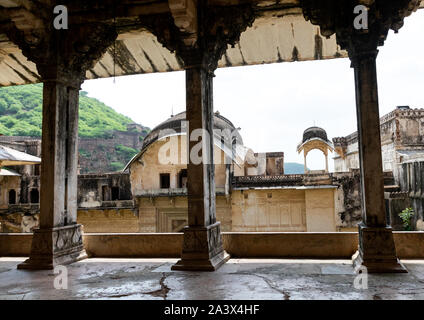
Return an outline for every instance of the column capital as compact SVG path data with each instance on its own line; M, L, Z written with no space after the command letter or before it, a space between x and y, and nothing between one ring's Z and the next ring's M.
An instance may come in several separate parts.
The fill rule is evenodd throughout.
M356 50L349 55L350 59L352 63L352 67L356 67L358 66L366 61L372 60L376 61L379 52L380 51L376 49L371 51L363 50L365 51Z
M347 51L352 62L356 61L360 58L376 57L377 51L377 47L383 45L391 28L396 32L403 26L404 18L408 16L418 9L421 0L376 0L372 1L356 0L300 0L305 19L310 21L313 25L319 25L321 30L322 35L328 38L336 33L337 42L341 48ZM358 5L362 5L366 7L367 26L364 29L355 27L354 22L358 15L354 10Z
M193 27L194 23L189 23L185 24L181 22L181 16L175 17L175 12L140 18L143 25L157 37L159 42L170 51L175 53L185 69L192 68L202 68L209 72L215 70L219 61L229 45L233 46L239 41L241 33L254 23L256 15L251 5L240 5L228 7L210 6L204 1L198 0L195 9L195 16L197 20L196 28ZM183 26L192 25L191 32L187 32Z
M67 30L57 30L50 24L41 26L41 27L31 31L19 29L18 25L11 23L7 29L7 36L21 49L23 54L31 61L35 63L39 74L43 82L58 82L74 88L79 89L81 84L84 80L86 71L93 67L95 63L99 60L108 47L113 44L117 36L117 33L114 27L103 23L95 23L88 25L71 25Z

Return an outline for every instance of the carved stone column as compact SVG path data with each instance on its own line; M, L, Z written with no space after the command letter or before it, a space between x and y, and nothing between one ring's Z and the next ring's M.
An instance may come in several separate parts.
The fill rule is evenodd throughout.
M220 227L220 222L216 221L214 167L213 152L214 148L213 133L213 74L221 57L227 49L228 44L234 45L239 39L241 33L253 23L255 16L251 7L245 5L230 7L216 7L208 6L206 0L192 1L183 1L171 0L169 4L172 15L144 18L143 22L158 38L161 43L176 54L183 64L186 71L186 118L189 127L187 131L188 151L187 183L188 195L188 225L184 230L182 257L171 269L176 270L186 270L213 271L217 269L229 259L229 255L224 251ZM194 147L202 142L201 153ZM197 155L201 158L199 162Z
M8 31L9 37L19 46L26 57L36 63L37 69L43 83L42 159L42 168L40 180L40 228L34 231L31 250L29 259L17 266L21 269L51 269L58 265L71 263L87 257L82 243L82 226L77 223L77 177L78 155L78 107L80 86L84 79L86 70L91 67L101 56L116 37L116 32L107 26L99 25L79 27L75 26L67 30L56 30L51 27L36 30L37 36L34 40L34 31L28 34L13 25Z
M328 173L329 172L328 157L328 153L327 149L324 153L325 157L325 165L326 165L325 169L326 171L324 172Z
M332 0L301 0L305 17L313 23L320 25L322 35L329 36L336 32L337 41L341 48L347 50L355 72L355 82L357 113L358 137L361 177L361 203L363 220L359 227L359 245L358 252L352 257L355 268L366 266L368 273L393 272L407 272L397 258L392 229L388 224L385 213L384 188L381 147L376 60L379 45L383 45L390 28L396 31L403 25L403 19L418 7L420 1L412 0L391 0L381 1L377 0L367 2L359 0L340 1ZM368 28L363 29L354 27L355 18L354 7L360 4L369 4L366 14Z
M351 61L355 71L355 82L357 113L359 158L360 156L362 211L363 220L359 225L359 249L353 258L355 267L363 265L371 272L407 272L397 257L392 230L386 219L386 212L384 196L384 183L382 163L379 110L377 80L376 63L377 51L355 54Z
M184 230L184 237L182 259L171 268L178 270L215 270L229 259L229 255L224 251L220 229L220 222L216 222L215 197L214 163L213 150L214 146L213 137L213 103L212 99L213 89L213 73L205 69L200 65L186 68L186 119L189 125L187 132L188 150L187 184L188 194L188 226ZM196 144L203 143L201 152L194 152Z
M86 256L83 246L81 225L76 223L77 213L77 170L78 150L77 146L78 138L78 101L80 81L63 78L59 79L44 80L43 93L42 169L40 180L40 228L34 231L30 259L19 265L18 268L43 269L53 268L57 264L65 264L85 258Z

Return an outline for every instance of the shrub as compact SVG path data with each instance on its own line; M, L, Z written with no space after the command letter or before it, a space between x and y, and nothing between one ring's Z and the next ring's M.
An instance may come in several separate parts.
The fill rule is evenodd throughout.
M138 153L138 150L125 146L121 144L119 144L115 146L115 149L118 155L126 160L127 160L131 159L134 155Z
M88 151L84 149L79 149L79 153L82 157L87 158L91 158L91 153Z
M405 208L399 215L399 216L401 219L402 220L405 231L410 231L412 230L411 219L414 215L415 214L413 208Z
M110 165L110 170L113 171L118 171L123 169L125 165L123 163L119 162L111 162Z

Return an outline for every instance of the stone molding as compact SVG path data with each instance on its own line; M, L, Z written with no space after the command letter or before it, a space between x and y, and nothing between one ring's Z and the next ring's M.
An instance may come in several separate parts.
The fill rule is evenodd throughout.
M87 256L84 249L82 234L82 225L78 224L77 224L60 227L37 229L34 231L31 249L30 258L18 266L18 269L52 269L57 265L64 265L86 258Z
M368 227L363 223L359 223L359 243L358 252L352 256L354 268L356 269L362 266L366 267L368 273L406 273L407 271L397 257L395 244L391 227Z
M360 0L301 0L300 2L305 19L310 21L312 24L320 26L322 35L328 38L336 33L337 42L343 50L347 50L353 63L364 54L371 57L377 54L377 47L383 45L390 29L396 32L402 27L404 18L408 16L418 9L421 2L420 0L378 0L365 2ZM368 8L368 29L364 30L355 30L353 23L355 18L354 7L361 4L365 4Z
M184 32L184 28L179 28L176 24L174 16L170 13L166 14L153 15L148 17L139 17L144 27L154 34L162 45L172 52L175 52L181 63L185 69L199 66L212 73L217 67L218 62L226 50L228 45L234 46L239 41L241 33L254 23L256 15L251 5L242 5L227 7L207 6L206 1L198 1L197 10L197 34L193 42L193 33Z
M117 37L117 33L114 27L110 25L97 23L86 26L75 26L67 30L56 30L50 24L46 24L41 28L34 30L30 33L26 30L20 30L16 25L10 24L6 31L8 36L22 51L22 52L28 59L36 64L38 72L43 82L58 82L71 87L78 89L85 78L85 74L87 70L91 69Z
M205 227L198 227L192 226L184 228L184 236L181 259L176 264L172 266L172 270L180 270L215 271L231 257L224 251L222 236L220 229L220 221L213 224Z

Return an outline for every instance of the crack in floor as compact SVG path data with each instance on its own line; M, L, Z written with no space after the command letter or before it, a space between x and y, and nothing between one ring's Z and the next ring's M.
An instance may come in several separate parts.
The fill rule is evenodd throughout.
M290 300L290 294L285 291L280 289L273 281L263 276L256 274L251 274L258 277L265 281L266 284L272 289L280 293L284 296L284 300Z
M167 299L168 291L169 293L170 289L165 283L166 277L167 277L165 272L161 274L163 275L162 276L159 283L160 283L161 289L160 289L153 291L144 293L144 294L148 294L157 297L161 297L165 300Z

